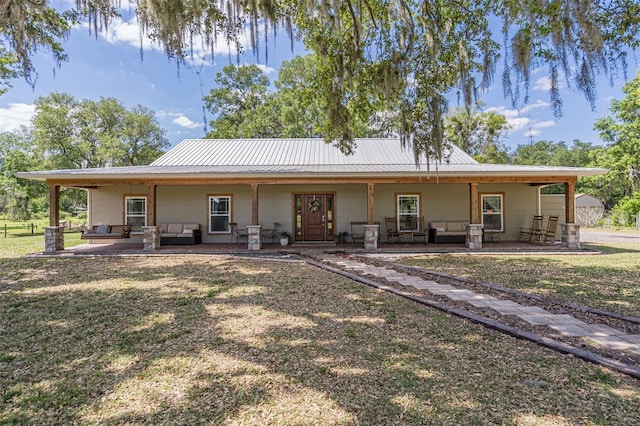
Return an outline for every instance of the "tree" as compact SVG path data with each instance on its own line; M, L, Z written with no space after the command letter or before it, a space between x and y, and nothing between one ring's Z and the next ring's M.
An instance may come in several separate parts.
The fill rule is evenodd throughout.
M49 51L58 65L67 59L61 42L68 34L73 25L77 23L79 16L78 11L73 9L60 12L56 9L49 6L47 1L40 1L28 0L24 1L8 0L0 0L0 96L7 90L6 86L10 87L10 80L17 77L24 78L33 85L35 70L30 58L37 52L43 50Z
M0 212L4 211L11 220L30 220L33 209L32 202L37 199L44 196L48 191L43 182L15 178L15 173L19 171L27 171L38 170L42 164L41 159L36 156L32 149L33 145L32 136L25 127L17 131L0 133Z
M54 93L36 100L36 113L32 120L32 128L25 128L18 132L0 134L0 193L4 199L5 208L11 217L27 219L34 210L34 201L45 207L48 200L44 196L48 191L41 182L14 178L16 172L43 169L68 169L115 166L127 166L147 164L156 159L169 145L163 129L159 127L153 111L139 105L129 110L114 98L102 98L98 101L83 100L79 102L67 93ZM64 188L61 194L61 209L71 211L86 206L86 193L80 189Z
M595 148L592 143L578 140L574 140L570 148L564 141L555 142L546 140L541 140L531 144L521 145L517 147L512 159L512 164L533 165L542 165L572 167L588 167L592 162L590 154Z
M523 145L519 145L512 156L512 163L524 165L540 165L570 167L583 167L594 166L593 160L595 153L598 149L588 142L583 142L579 140L574 140L570 148L564 141L557 142L542 140L531 144ZM601 191L595 189L592 185L592 178L582 178L577 181L576 191L580 192L582 191L587 192L604 200L606 200ZM551 185L542 189L542 193L547 194L559 194L564 193L564 185Z
M36 111L33 121L33 138L37 152L45 162L45 167L55 169L138 165L147 164L157 158L169 144L164 131L159 126L152 110L141 106L128 110L115 98L101 98L98 102L87 100L77 101L71 96L65 93L53 93L46 97L41 97L36 100Z
M283 62L280 67L275 85L277 91L271 102L281 125L281 132L280 137L322 137L325 124L323 111L324 107L319 101L317 94L319 88L316 86L318 67L316 55L311 54L304 56L297 56L291 60Z
M352 148L357 126L382 111L398 112L402 140L412 145L417 154L441 158L445 148L443 119L447 111L447 93L458 92L468 110L472 107L477 90L490 86L501 52L504 60L503 90L515 102L526 101L531 71L546 66L551 82L550 94L555 113L559 116L562 105L558 90L562 76L593 105L596 91L595 77L601 73L612 74L626 67L626 50L640 45L640 4L635 0L573 0L546 2L525 2L510 0L444 2L408 0L386 1L381 0L301 2L297 0L223 0L219 2L185 0L168 2L132 0L144 34L162 43L168 57L181 59L190 56L196 39L209 46L224 39L241 52L240 34L245 31L255 52L264 26L268 32L284 26L292 38L298 38L318 56L317 95L325 116L323 134L349 152ZM21 14L6 6L18 2L2 0L0 11L4 17L0 31L16 53L20 64L26 64L33 45L22 42L26 38L16 31L47 5L47 0ZM107 26L121 0L77 0L76 13L88 18L94 29ZM502 34L494 34L495 22L501 22ZM65 21L49 27L59 30ZM48 45L36 38L36 44Z
M249 126L250 122L262 114L257 111L267 100L271 96L268 90L269 80L258 66L253 64L240 66L230 65L223 68L222 72L217 73L215 80L218 87L211 90L209 95L204 97L206 107L215 115L216 119L210 122L211 130L206 136L210 138L266 137L271 136L267 126L264 134L256 133L255 126Z
M477 110L469 111L463 108L458 108L445 117L445 137L447 141L456 145L479 161L485 163L500 163L504 164L509 162L509 154L503 143L504 138L510 128L505 116L494 112L481 112Z
M620 100L612 100L610 109L611 115L598 119L593 127L600 132L601 137L608 145L606 150L601 151L594 159L595 164L610 170L603 178L604 182L600 181L598 183L609 192L609 206L616 203L625 197L632 199L635 193L640 191L636 177L630 170L640 170L640 72L633 79L623 86L623 92L627 96Z
M324 137L325 119L324 111L326 106L321 104L317 95L317 88L315 84L318 67L314 54L301 57L296 57L290 61L284 61L281 65L278 76L274 83L276 90L270 91L270 80L257 65L226 66L215 78L217 85L204 99L206 106L215 117L210 123L211 130L206 136L212 138L252 138L285 137L291 138L308 137ZM367 126L360 122L355 131L358 136L365 136Z

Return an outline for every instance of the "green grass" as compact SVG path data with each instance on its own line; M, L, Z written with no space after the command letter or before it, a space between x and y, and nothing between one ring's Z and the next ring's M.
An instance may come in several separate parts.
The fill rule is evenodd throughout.
M40 253L44 251L44 227L40 227L32 236L30 229L20 233L14 232L8 234L7 238L4 237L4 227L1 225L3 231L0 234L0 258L9 258L21 256L28 254ZM81 232L65 232L65 247L70 247L84 243L80 238ZM24 229L20 227L16 227L17 230Z
M433 255L408 259L403 262L411 265L485 282L489 282L541 295L633 316L640 316L640 243L630 244L619 243L586 246L592 249L601 251L602 255L537 255L533 256L511 255L487 256L467 255Z
M640 382L581 361L443 314L303 264L194 255L163 257L75 257L39 258L0 257L0 424L307 424L509 424L513 425L640 424Z

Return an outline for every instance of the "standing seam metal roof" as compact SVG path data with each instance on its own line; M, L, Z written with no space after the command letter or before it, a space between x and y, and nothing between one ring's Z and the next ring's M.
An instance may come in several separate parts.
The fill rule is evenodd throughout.
M499 164L482 164L454 146L447 162L427 165L424 160L416 167L413 151L409 148L402 148L398 139L357 139L354 155L344 155L334 146L326 143L321 139L243 139L223 140L189 139L183 141L150 165L146 166L113 167L90 169L55 170L17 173L18 177L32 179L76 178L80 179L122 177L149 177L230 176L356 176L428 176L432 173L442 176L591 176L605 173L606 169L563 167L507 165Z
M413 151L410 147L402 148L399 139L355 139L356 148L352 155L345 155L335 146L319 138L306 139L186 139L151 164L153 166L272 166L347 165L416 165ZM480 164L457 147L453 147L447 163L453 165ZM423 158L422 165L428 164Z

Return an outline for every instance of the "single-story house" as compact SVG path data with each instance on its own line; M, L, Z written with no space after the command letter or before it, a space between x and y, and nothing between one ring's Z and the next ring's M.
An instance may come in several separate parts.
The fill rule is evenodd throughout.
M88 225L109 224L132 225L130 238L112 242L141 242L161 224L200 224L203 243L229 243L232 237L230 224L237 224L238 229L271 228L278 222L280 229L290 232L294 242L333 241L337 233L350 231L350 223L357 222L379 226L376 236L384 243L386 239L385 218L392 218L399 230L407 230L416 223L413 219L423 218L426 225L430 222L455 221L501 233L501 241L518 240L521 227L530 226L533 214L538 213L540 198L539 187L550 184L564 184L567 209L563 222L574 224L574 188L578 177L602 174L605 169L540 166L481 164L457 147L452 148L445 162L428 164L423 158L417 165L412 148L402 148L399 139L356 139L354 155L344 155L339 149L319 138L301 139L231 139L223 140L189 139L180 143L149 165L141 166L23 172L17 175L22 178L45 180L50 190L50 224L53 229L59 225L59 187L84 188L88 193Z
M594 196L584 193L575 194L574 200L574 207L575 223L581 225L593 226L598 220L604 216L605 208L604 203ZM558 215L563 221L566 215L565 194L542 194L540 198L540 211L545 215Z

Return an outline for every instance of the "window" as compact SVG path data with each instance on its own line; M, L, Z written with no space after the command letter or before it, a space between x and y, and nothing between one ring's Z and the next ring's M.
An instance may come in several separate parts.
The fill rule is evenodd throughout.
M482 222L486 230L504 231L503 205L503 194L481 194L482 208Z
M125 196L125 225L131 225L131 232L143 232L143 226L146 226L146 197L142 196Z
M397 195L397 206L398 228L400 231L405 230L413 230L413 227L420 215L419 206L419 195L406 195Z
M209 201L209 218L208 233L230 233L229 223L231 222L231 196L214 196L212 195L208 197Z

